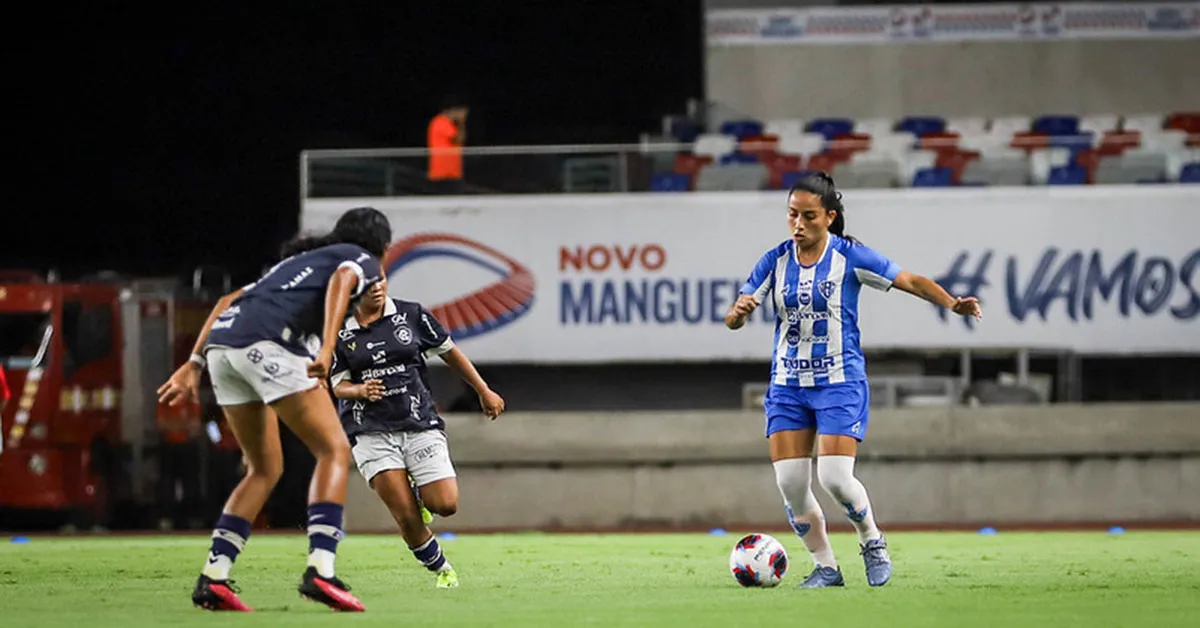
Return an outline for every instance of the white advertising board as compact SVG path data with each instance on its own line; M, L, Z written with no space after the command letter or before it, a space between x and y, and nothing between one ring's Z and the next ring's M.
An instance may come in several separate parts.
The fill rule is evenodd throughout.
M784 192L308 199L302 212L301 229L318 233L330 229L342 211L362 204L377 207L389 216L397 239L385 261L393 296L423 302L451 329L469 355L481 362L574 363L767 359L770 353L774 313L764 307L744 329L733 333L723 326L723 317L760 254L788 238ZM1200 353L1200 186L1092 186L1065 188L846 191L847 231L907 270L934 278L955 295L977 295L983 303L984 319L974 325L904 293L864 290L860 300L860 324L864 349L1038 348L1072 350L1088 354Z
M757 45L879 44L925 42L1004 41L1139 38L1139 39L1200 37L1200 2L1125 2L1079 3L1058 3L914 5L756 9L717 9L706 13L706 43L710 46Z

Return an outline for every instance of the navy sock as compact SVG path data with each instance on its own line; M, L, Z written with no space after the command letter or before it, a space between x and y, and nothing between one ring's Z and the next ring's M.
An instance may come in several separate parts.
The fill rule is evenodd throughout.
M326 503L313 503L308 506L308 524L307 528L310 544L308 564L316 568L319 574L326 579L334 576L334 561L339 541L345 536L342 529L343 517L343 508L342 504Z
M212 542L206 564L202 572L214 580L223 581L228 579L229 572L237 557L244 548L251 531L251 524L248 520L229 514L222 514L219 518L212 534Z
M430 539L424 544L416 548L410 548L416 559L420 562L428 569L435 572L441 570L447 562L437 541L435 536L431 535Z

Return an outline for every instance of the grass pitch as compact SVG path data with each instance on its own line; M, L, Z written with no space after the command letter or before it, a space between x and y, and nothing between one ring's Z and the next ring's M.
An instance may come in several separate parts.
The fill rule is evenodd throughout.
M264 626L736 626L975 627L990 626L1195 626L1200 616L1200 533L1135 531L1120 535L1089 533L895 533L888 535L896 573L890 585L876 589L867 588L855 537L844 533L832 537L848 585L843 589L795 590L812 565L796 537L776 534L789 550L792 565L781 586L773 589L743 589L735 583L727 568L728 552L743 530L726 535L462 535L441 545L461 576L462 587L454 590L435 590L433 577L416 563L398 536L350 535L340 546L338 571L367 606L366 614L338 614L299 598L295 588L305 561L307 542L302 533L253 536L232 573L254 614L210 613L191 607L190 592L209 545L205 536L32 538L28 544L0 543L0 627Z

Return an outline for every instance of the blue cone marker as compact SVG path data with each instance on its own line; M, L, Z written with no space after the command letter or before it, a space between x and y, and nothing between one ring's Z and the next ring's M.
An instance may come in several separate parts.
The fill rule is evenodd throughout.
M989 527L983 527L977 532L982 535L993 535L997 534L997 530L993 527L987 526Z
M709 535L717 536L721 536L727 534L726 530L722 528L714 528L709 531Z

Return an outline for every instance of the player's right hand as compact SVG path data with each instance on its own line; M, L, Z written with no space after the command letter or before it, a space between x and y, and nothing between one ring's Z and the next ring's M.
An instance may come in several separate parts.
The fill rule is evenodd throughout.
M316 359L307 366L307 376L318 379L324 379L329 376L333 361L333 354L331 350L326 351L323 347Z
M159 403L166 403L171 406L176 406L183 402L198 399L198 389L201 376L201 370L194 362L188 362L178 368L166 382L156 390L159 395Z
M371 401L377 401L381 399L386 389L381 380L366 380L361 386L359 395L360 399Z
M494 421L505 409L505 402L502 397L490 389L485 389L479 396L484 415Z
M757 308L760 303L756 296L751 294L741 294L738 298L732 308L735 314L740 317L744 317L749 315Z

